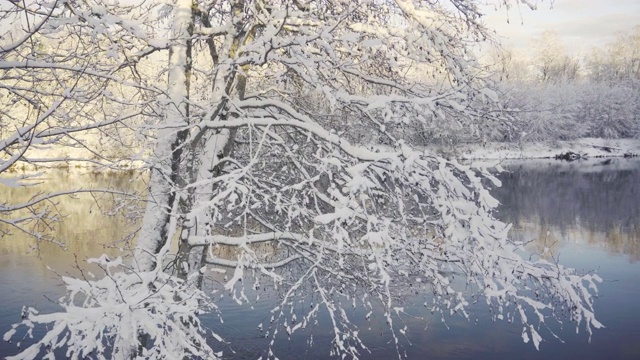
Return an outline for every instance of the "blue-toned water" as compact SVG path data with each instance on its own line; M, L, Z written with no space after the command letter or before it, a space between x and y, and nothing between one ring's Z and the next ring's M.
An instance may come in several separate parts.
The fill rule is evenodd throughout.
M531 242L531 251L541 252L546 248L548 253L565 265L585 270L596 270L605 281L600 285L600 295L596 302L596 316L607 328L595 331L590 344L583 328L577 335L573 324L566 324L560 335L562 342L547 335L538 351L530 344L523 344L521 337L521 325L504 322L491 323L486 308L480 305L471 308L473 322L452 316L443 324L440 317L424 315L419 300L407 298L405 308L413 317L404 318L409 330L407 338L402 341L402 352L412 359L640 359L640 218L640 160L613 159L573 163L549 161L534 161L502 163L508 171L500 175L504 186L492 192L502 203L497 216L514 224L513 237ZM14 323L20 321L20 309L24 304L46 311L56 308L44 295L54 299L63 293L56 275L46 268L46 263L59 273L74 272L74 252L80 259L101 254L105 250L100 244L107 243L131 230L127 223L114 217L104 218L92 205L92 199L87 198L60 204L70 209L69 224L61 230L69 241L70 251L66 252L49 245L42 245L39 258L34 251L29 254L25 239L17 237L0 237L0 333L4 333ZM217 301L224 315L224 325L214 316L203 317L205 323L228 341L230 345L217 345L226 358L250 359L265 355L263 351L269 341L256 326L261 323L268 324L268 311L278 297L278 293L264 290L261 299L253 304L253 310L248 306L237 306L228 296ZM281 337L275 348L280 359L323 359L329 357L329 327L321 318L321 325L291 338ZM361 323L363 339L372 352L362 352L364 359L386 359L398 356L383 320ZM128 186L130 180L106 175L100 177L61 172L51 172L52 183L83 183L90 181L118 186ZM0 357L17 353L15 344L0 342ZM312 333L314 341L310 348L306 342ZM118 253L115 249L106 248L107 252ZM211 275L210 282L215 283L215 275Z

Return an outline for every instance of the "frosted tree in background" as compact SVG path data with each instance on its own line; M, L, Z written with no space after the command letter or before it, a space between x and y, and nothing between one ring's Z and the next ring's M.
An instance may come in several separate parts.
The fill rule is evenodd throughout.
M116 2L71 1L31 4L38 16L47 18L40 32L53 39L58 33L73 36L76 61L82 64L77 84L106 83L138 90L135 97L102 89L92 97L72 99L74 104L93 106L117 97L119 114L143 110L155 148L147 163L150 174L149 196L137 246L131 261L96 259L107 275L101 279L65 279L71 295L63 300L64 312L43 315L26 308L23 325L52 324L50 332L16 358L32 358L65 347L68 356L82 357L88 355L149 358L216 357L196 316L213 306L200 288L206 270L232 269L222 288L240 303L249 301L250 288L277 287L283 294L265 334L275 340L283 330L289 335L314 324L320 312L326 312L332 328L332 355L358 357L368 350L349 308L380 309L400 351L398 339L407 331L400 320L403 309L399 304L410 282L423 293L427 311L469 317L470 298L483 298L497 319L521 322L523 338L538 347L546 321L568 319L590 331L601 326L593 315L592 298L598 276L579 273L539 258L522 259L523 245L508 238L509 226L496 221L492 214L496 205L482 181L498 182L485 168L465 166L418 149L405 137L408 124L430 121L453 121L480 130L478 119L500 119L498 96L469 49L476 43L491 40L475 1L466 0L432 3L405 0L263 1L178 1L144 2L123 8ZM491 114L477 110L481 106L498 110ZM56 60L41 68L54 71ZM273 340L264 353L272 358ZM6 340L16 335L17 327L5 336ZM305 302L312 305L301 309L294 305ZM64 45L52 47L52 57ZM41 67L25 64L26 68L36 71Z
M579 62L567 54L565 46L558 37L556 32L550 30L543 32L541 36L532 42L535 50L535 57L533 64L538 74L538 79L542 82L559 82L578 79L579 69Z
M586 59L589 78L595 82L612 83L621 82L638 81L640 78L640 26L636 26L630 33L620 33L615 41L611 43L604 49L594 48Z

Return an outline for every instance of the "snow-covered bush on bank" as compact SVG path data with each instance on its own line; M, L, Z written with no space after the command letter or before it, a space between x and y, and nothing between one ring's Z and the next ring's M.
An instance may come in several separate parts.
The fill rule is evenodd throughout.
M640 82L628 81L615 84L592 83L582 86L582 97L579 101L579 108L575 117L584 121L589 125L587 136L607 139L624 138L638 138L640 134Z
M585 136L590 128L588 123L576 117L581 105L579 101L580 93L576 91L582 89L572 84L562 83L551 86L546 84L534 84L520 83L508 87L504 93L507 100L507 105L513 116L513 132L515 136L508 140L516 142L548 142L556 140L570 140Z
M504 141L527 142L551 142L561 140L572 140L585 137L610 139L637 138L640 133L640 95L637 82L629 81L614 84L579 82L566 82L550 84L542 83L520 83L514 84L504 83L504 98L512 115L513 132L517 136Z

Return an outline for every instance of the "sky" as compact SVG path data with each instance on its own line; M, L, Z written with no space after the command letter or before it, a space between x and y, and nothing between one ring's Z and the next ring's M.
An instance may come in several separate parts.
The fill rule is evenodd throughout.
M556 0L552 2L548 0L538 1L538 9L534 11L523 5L518 8L512 8L508 13L503 7L496 10L492 5L484 8L486 24L497 31L504 45L525 53L529 51L532 39L538 37L546 30L554 30L563 42L568 52L572 55L578 56L588 52L593 46L602 47L615 40L617 32L631 32L634 27L640 25L640 0Z

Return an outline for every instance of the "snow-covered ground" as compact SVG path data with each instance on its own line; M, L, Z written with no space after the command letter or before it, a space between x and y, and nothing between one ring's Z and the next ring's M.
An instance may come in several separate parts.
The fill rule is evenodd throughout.
M580 158L636 156L640 154L640 139L609 139L585 138L572 141L560 141L553 143L536 143L528 144L506 143L488 143L484 145L476 144L465 144L458 146L452 151L444 151L448 155L462 160L501 159L537 159L554 158L560 155L570 153L579 154Z

